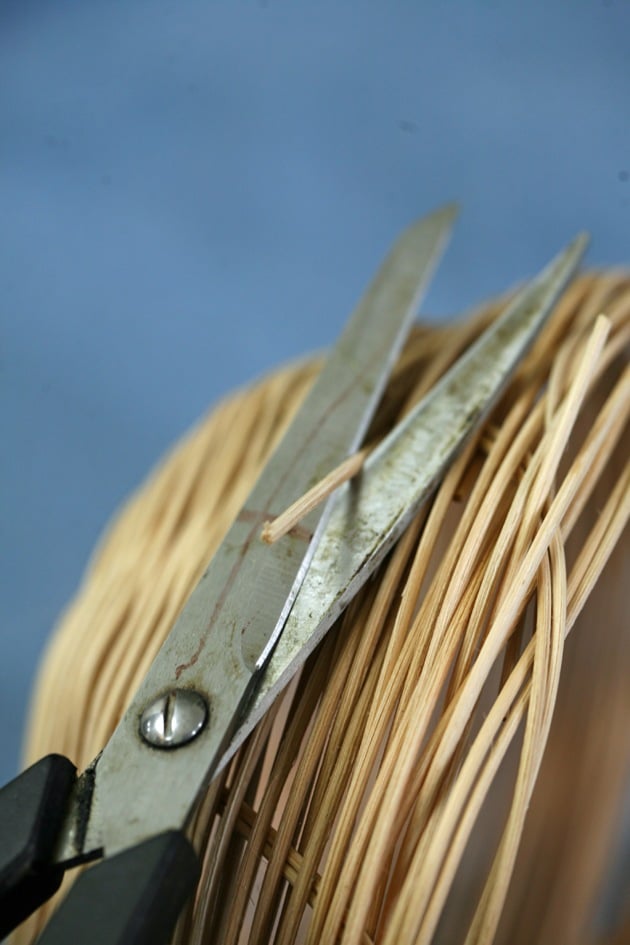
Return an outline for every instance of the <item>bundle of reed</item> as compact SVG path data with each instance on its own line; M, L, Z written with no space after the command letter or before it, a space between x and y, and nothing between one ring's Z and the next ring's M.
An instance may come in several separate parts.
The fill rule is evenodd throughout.
M176 929L176 943L263 943L554 943L612 942L629 918L618 909L620 838L630 756L630 622L627 618L629 567L623 532L630 509L630 465L622 434L630 412L630 375L624 355L630 336L630 276L621 272L583 274L564 294L545 329L478 436L467 447L393 552L203 798L191 829L204 865L196 899ZM318 362L308 361L279 371L222 402L179 444L123 509L93 557L80 590L54 633L34 693L25 762L58 750L83 768L105 743L181 608L318 370ZM503 305L497 301L459 324L417 326L400 360L369 436L377 439L426 391ZM44 909L16 934L16 942L31 942L49 911Z

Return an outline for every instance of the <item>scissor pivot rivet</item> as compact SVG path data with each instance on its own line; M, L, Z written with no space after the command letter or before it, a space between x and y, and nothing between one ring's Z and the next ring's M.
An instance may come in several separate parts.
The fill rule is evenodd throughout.
M206 701L200 693L187 689L173 689L155 699L143 711L140 720L140 733L143 739L153 747L169 749L184 745L194 739L204 729L208 716L208 707Z

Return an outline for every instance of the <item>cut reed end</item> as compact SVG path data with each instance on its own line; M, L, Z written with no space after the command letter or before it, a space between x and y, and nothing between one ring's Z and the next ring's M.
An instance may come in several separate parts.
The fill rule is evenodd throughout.
M349 457L329 473L273 520L265 522L261 531L261 540L267 544L273 544L297 527L302 519L332 494L338 487L358 474L363 466L368 452L367 448L363 448Z

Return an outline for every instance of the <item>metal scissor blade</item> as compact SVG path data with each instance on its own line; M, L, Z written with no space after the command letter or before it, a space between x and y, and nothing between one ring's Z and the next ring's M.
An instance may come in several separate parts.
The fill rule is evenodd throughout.
M305 574L327 518L329 506L308 516L299 532L276 546L265 546L259 539L262 523L283 510L359 445L417 310L417 306L450 231L456 211L450 206L418 222L401 236L355 312L312 389L175 624L109 743L79 784L56 857L60 863L80 859L104 849L107 856L165 830L182 828L202 787L213 773L238 719L238 715L284 623ZM197 736L175 750L163 750L163 745L172 745L180 707L187 708L191 689L209 706ZM161 748L149 747L140 735L139 724L157 699L165 700L156 707L156 725L162 725Z
M292 676L298 670L407 526L466 440L485 417L540 330L557 299L578 266L587 243L586 235L579 236L518 294L506 310L463 355L434 388L384 440L368 458L359 479L342 487L304 582L245 719L222 757L219 770L225 765Z

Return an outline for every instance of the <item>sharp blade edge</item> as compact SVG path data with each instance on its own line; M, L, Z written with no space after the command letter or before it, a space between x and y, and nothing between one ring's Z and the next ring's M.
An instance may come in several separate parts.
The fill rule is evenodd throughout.
M519 293L503 313L463 355L407 417L388 436L367 460L357 484L349 483L342 487L306 578L287 621L246 718L221 759L219 770L225 765L292 676L296 673L340 614L381 561L429 495L461 447L486 416L547 319L555 303L577 269L587 244L587 236L580 235Z

